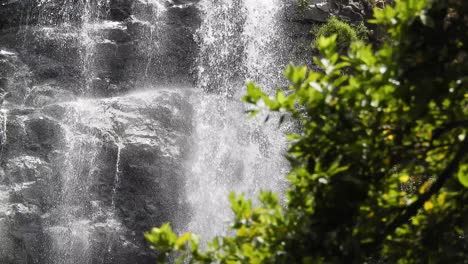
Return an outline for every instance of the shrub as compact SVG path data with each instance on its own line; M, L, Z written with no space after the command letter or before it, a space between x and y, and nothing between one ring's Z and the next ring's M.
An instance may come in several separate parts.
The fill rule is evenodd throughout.
M317 47L318 40L322 37L329 37L333 35L337 35L336 45L339 52L343 52L347 50L352 42L359 40L367 40L367 31L364 25L353 26L343 21L341 21L335 17L331 17L328 22L322 25L318 26L317 25L312 28L311 33L315 36L313 46Z

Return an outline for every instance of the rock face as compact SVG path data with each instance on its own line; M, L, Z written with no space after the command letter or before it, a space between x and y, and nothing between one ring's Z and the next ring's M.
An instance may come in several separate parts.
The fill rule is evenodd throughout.
M126 0L100 1L85 6L59 0L41 1L2 1L0 3L0 95L8 91L0 116L0 263L153 263L155 256L143 239L143 232L175 217L174 212L187 211L181 199L183 180L183 159L192 124L188 91L177 89L134 93L135 87L168 83L194 83L191 71L196 45L192 37L199 23L198 13L193 1L156 1L152 3ZM82 96L99 98L74 101Z
M81 263L83 256L89 256L88 263L153 263L154 257L143 242L142 233L153 226L172 220L176 211L184 211L184 203L179 203L182 189L178 187L183 184L183 171L181 166L191 128L191 108L188 102L188 92L157 90L108 99L96 100L83 100L71 103L50 104L43 108L24 113L11 113L6 128L6 140L2 150L2 163L0 177L0 228L1 234L0 253L1 263ZM107 241L121 241L118 243L107 243Z
M354 24L360 23L364 21L365 14L364 13L364 8L360 1L347 1L347 3L342 3L341 1L331 0L313 0L309 6L298 15L298 19L305 21L314 22L326 22L332 16L337 16Z
M54 101L62 101L63 97L72 97L83 93L94 96L106 96L119 94L149 84L185 83L189 84L194 82L191 70L196 52L196 43L192 37L200 22L199 15L193 1L157 1L151 2L131 0L96 1L85 5L75 4L57 0L32 1L1 1L0 22L2 32L0 40L0 88L13 92L15 98L22 98L32 90L43 90L52 85L56 86L53 92L42 91L43 97L37 102L27 101L31 104L42 104ZM23 87L16 87L21 83Z
M332 8L329 4L329 1L325 0L321 0L319 1L312 1L312 4L310 5L304 10L302 15L304 20L308 21L323 22L327 22L332 12Z

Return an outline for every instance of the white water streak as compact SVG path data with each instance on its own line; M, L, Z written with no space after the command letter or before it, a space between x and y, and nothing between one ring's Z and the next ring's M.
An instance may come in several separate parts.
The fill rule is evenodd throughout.
M2 145L7 143L7 130L8 114L8 110L6 109L1 109L0 111L2 112L3 116L3 120L2 137L2 142L0 142Z
M121 171L120 170L121 152L125 145L119 141L121 140L119 138L116 143L117 149L117 154L115 166L115 174L113 187L112 194L112 206L114 209L115 211L115 201L117 193L117 189L119 188L120 182L120 175Z

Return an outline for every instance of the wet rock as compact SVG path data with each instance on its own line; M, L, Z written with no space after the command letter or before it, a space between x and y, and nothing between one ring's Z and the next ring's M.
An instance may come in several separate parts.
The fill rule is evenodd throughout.
M339 16L342 20L346 20L354 24L362 22L364 20L363 11L364 7L358 2L351 1L347 4L342 4L335 1L325 0L314 0L305 10L301 11L298 19L301 20L311 22L326 22L332 16Z
M10 75L14 72L16 68L15 66L19 64L18 58L16 52L15 52L11 50L4 49L0 49L0 62L2 66L0 69L0 73L2 77Z
M107 94L111 94L110 90L112 89L108 75L110 75L105 72L101 72L99 77L94 78L91 83L91 88L95 96L103 97ZM113 94L115 94L116 90Z
M131 35L127 33L126 30L117 28L112 28L114 29L110 29L107 33L107 38L112 41L116 43L123 43L132 41Z
M6 160L25 155L38 157L42 159L46 159L49 152L62 144L63 132L62 126L54 120L44 115L33 109L24 109L20 110L12 109L7 112L6 137L4 137L4 143L2 146L2 160Z
M91 188L98 191L100 199L108 200L109 195L114 196L117 213L125 229L134 232L124 232L124 240L130 242L131 247L119 253L122 263L134 254L141 263L149 263L154 256L154 252L143 250L146 248L144 240L139 235L153 225L157 225L174 217L173 213L179 206L182 211L183 205L175 202L180 194L180 186L183 182L183 169L179 166L185 152L182 146L186 145L187 135L186 131L190 131L191 125L188 118L191 110L187 103L184 95L174 92L162 91L158 93L149 94L145 93L119 98L105 103L110 107L107 111L112 118L114 130L122 141L123 145L120 151L120 157L118 165L116 160L117 150L115 143L110 142L100 155L99 160L109 160L104 164L114 164L115 166L99 173L100 177L99 182L101 187ZM118 184L115 188L115 195L110 188L115 171L116 165L120 171ZM153 107L142 107L150 105Z
M41 107L55 103L60 102L71 101L75 99L76 97L74 93L66 90L62 88L54 82L52 83L48 83L40 85L33 86L27 94L25 100L25 105L35 107Z
M167 1L165 6L152 3L149 4L143 1L137 1L134 6L132 20L128 22L127 28L129 33L132 37L137 51L133 57L135 59L127 62L128 68L133 69L135 78L143 81L143 86L148 83L152 84L157 83L167 83L175 80L177 83L184 82L193 83L192 71L197 52L198 46L193 37L201 22L198 8L193 3L197 1Z
M25 122L25 129L30 143L29 148L41 150L47 152L61 145L63 141L64 132L61 125L57 121L50 118L44 115L37 114L30 117Z
M75 27L66 25L53 27L38 25L26 29L23 37L25 40L24 47L31 55L38 56L38 55L55 60L60 60L64 64L76 63L80 58L80 46L83 41L80 30ZM37 58L32 58L31 62ZM24 58L25 62L28 58Z
M6 137L3 138L4 141L3 148L2 160L5 160L6 158L19 156L23 154L25 144L28 140L27 134L24 128L24 122L25 116L21 114L13 114L9 111L7 116ZM2 127L2 131L6 128Z
M15 187L9 187L5 185L0 185L0 263L43 263L43 244L44 240L42 234L42 226L40 216L41 212L40 208L41 204L35 203L30 203L29 201L35 202L39 200L32 195L28 195L40 190L32 183L26 184L16 184Z
M349 22L353 24L357 24L363 22L364 20L364 8L360 3L356 2L350 1L351 2L347 5L341 7L338 13L338 17L339 15L343 20L347 20Z
M150 32L150 29L149 24L147 24L142 21L131 20L127 22L127 31L132 37L132 39L135 39L135 37L140 36L145 33L148 32Z
M22 251L21 253L26 253L19 249L19 250L15 248L14 239L13 237L8 235L9 229L10 229L8 219L5 217L0 216L0 263L10 264L21 263L26 263L25 259L18 259L15 252Z
M51 169L46 162L37 157L23 155L25 156L21 156L12 158L7 161L4 167L5 172L5 176L1 182L5 184L6 183L21 183L35 181L39 179L50 179L53 173Z
M119 21L123 21L129 18L132 13L133 0L111 0L110 3L110 9L111 19Z
M322 0L324 1L312 1L315 3L313 3L302 12L302 19L306 21L325 22L329 20L332 10L333 9L329 6L329 2L326 0Z
M53 201L54 197L50 196L51 192L49 191L52 189L49 183L55 181L50 178L52 171L51 167L48 165L44 165L45 169L48 170L47 177L38 179L34 181L13 184L10 188L9 196L10 203L21 203L25 204L32 205L42 210L47 208Z
M40 216L40 209L34 205L18 203L19 204L12 204L8 215L8 222L9 230L8 235L13 238L15 250L15 263L41 263L43 257L43 244L42 246L43 239L42 226Z
M13 50L7 49L2 49L0 46L0 85L3 90L9 92L9 97L5 100L15 103L19 103L23 101L31 82L32 75L29 68L21 59L17 52Z
M146 263L154 263L155 253L149 249L141 233L174 217L174 210L184 210L186 204L178 203L184 171L180 164L186 152L185 148L191 129L191 107L188 101L189 92L163 90L145 92L109 99L97 99L47 105L41 109L9 109L8 140L3 153L0 171L0 214L0 232L8 232L0 235L0 254L0 263L27 263L32 260L36 263L51 263L65 256L65 252L79 256L81 250L67 251L56 243L81 243L91 250L88 255L90 263ZM64 206L69 211L69 215L77 215L75 222L62 222ZM87 234L84 238L71 235L68 228L77 228ZM2 254L16 248L22 248L14 253ZM62 190L65 183L69 189L66 195ZM8 186L6 192L1 191L1 186ZM86 185L86 192L80 189ZM82 216L87 222L80 222Z
M31 66L34 73L34 80L35 86L43 86L43 88L51 82L51 80L58 80L62 85L52 85L53 87L62 90L66 93L80 94L84 89L84 84L82 81L82 74L79 65L65 65L58 61L51 60L44 58L38 60ZM56 92L59 94L62 92L58 91Z
M27 24L28 22L24 17L18 14L23 14L33 16L36 14L34 8L36 4L34 0L27 0L23 1L15 0L0 0L0 30L5 29L12 27L17 27L22 24Z

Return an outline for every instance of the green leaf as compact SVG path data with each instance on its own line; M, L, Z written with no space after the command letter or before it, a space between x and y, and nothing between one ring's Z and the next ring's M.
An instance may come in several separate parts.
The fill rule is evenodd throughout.
M464 187L468 188L468 164L465 164L461 165L457 173L457 177L459 181Z
M335 49L334 48L336 45L337 35L335 34L332 35L328 37L322 36L317 40L317 45L320 50L326 50L331 48Z
M247 116L250 118L251 118L255 116L259 113L259 110L257 109L250 109L252 110L247 110L243 112L249 115Z
M285 69L285 75L288 79L291 82L296 85L298 85L307 78L306 77L306 76L308 69L306 66L296 67L294 65L290 64L287 67L286 71Z
M249 103L256 104L261 97L262 99L265 95L261 90L260 88L256 86L253 82L248 82L247 87L247 95L242 98L242 100Z
M176 240L175 245L177 249L181 249L185 244L187 242L191 239L192 235L189 231L188 233L186 233L181 236Z
M283 92L281 90L277 90L276 99L279 104L283 104L286 100L286 97L285 97Z

